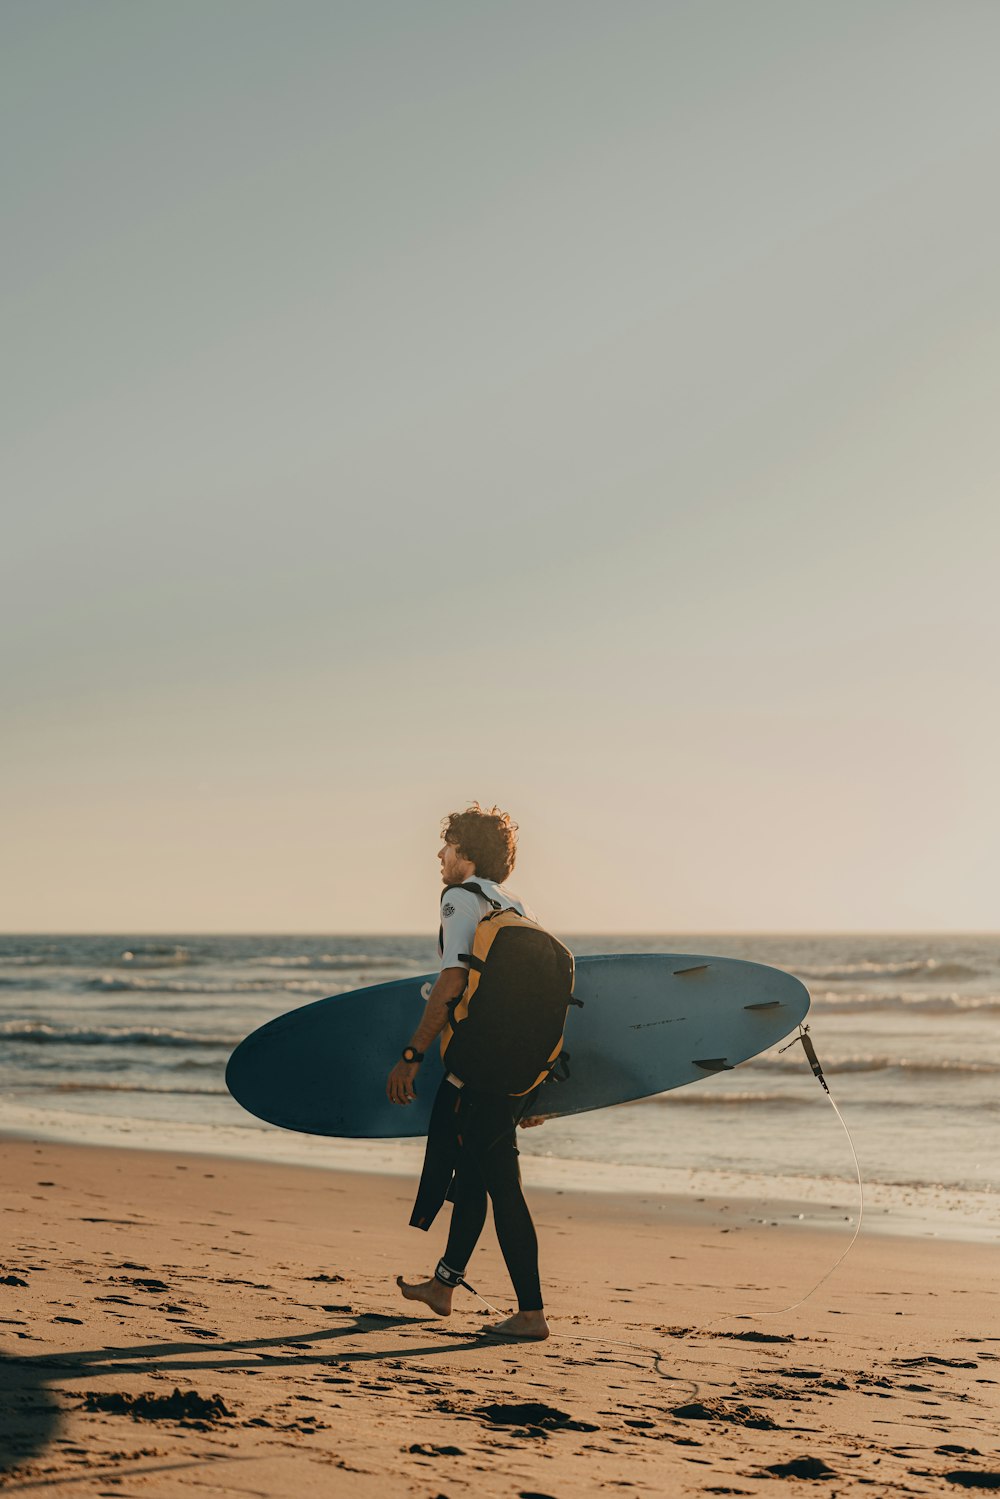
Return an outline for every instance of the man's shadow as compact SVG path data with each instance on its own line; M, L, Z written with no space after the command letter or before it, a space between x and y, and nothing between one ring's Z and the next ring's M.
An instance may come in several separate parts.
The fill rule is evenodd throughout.
M325 1346L314 1352L312 1344L328 1345L334 1340L360 1334L369 1335L424 1321L420 1317L354 1314L347 1325L246 1340L222 1342L161 1342L140 1346L111 1347L59 1354L22 1357L0 1354L0 1474L7 1473L45 1451L58 1434L64 1415L48 1386L94 1374L182 1371L190 1380L200 1372L321 1364L331 1367L388 1359L422 1358L483 1348L487 1341L481 1337L443 1342L440 1338L430 1345L352 1350L342 1354Z

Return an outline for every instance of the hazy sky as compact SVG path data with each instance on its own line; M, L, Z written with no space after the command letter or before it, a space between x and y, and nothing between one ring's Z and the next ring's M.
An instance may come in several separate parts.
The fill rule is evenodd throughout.
M512 883L557 930L997 929L998 917L1000 210L1000 9L994 0L688 0L351 0L13 0L0 11L4 427L2 928L6 930L420 931L434 925L440 816L474 798L508 807L522 826L522 854Z

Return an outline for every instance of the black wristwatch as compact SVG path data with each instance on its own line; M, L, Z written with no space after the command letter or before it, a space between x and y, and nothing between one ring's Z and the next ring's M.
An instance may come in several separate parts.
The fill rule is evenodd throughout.
M408 1063L421 1063L424 1058L424 1053L416 1050L411 1046L406 1046L402 1052L402 1060Z

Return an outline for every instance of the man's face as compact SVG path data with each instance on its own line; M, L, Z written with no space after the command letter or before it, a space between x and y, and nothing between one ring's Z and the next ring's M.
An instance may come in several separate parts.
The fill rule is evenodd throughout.
M439 851L438 856L441 866L443 884L458 884L469 878L474 871L474 867L462 854L456 845L446 840Z

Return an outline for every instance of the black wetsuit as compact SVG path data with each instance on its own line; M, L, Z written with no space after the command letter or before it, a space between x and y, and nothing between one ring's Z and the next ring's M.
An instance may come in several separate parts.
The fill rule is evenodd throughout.
M459 1088L446 1080L441 1083L432 1111L424 1166L410 1224L427 1231L446 1199L454 1202L449 1239L441 1262L454 1275L463 1275L485 1223L487 1196L492 1200L497 1237L522 1311L543 1310L539 1277L537 1236L521 1186L515 1123L525 1112L526 1099L487 1094L467 1086Z

